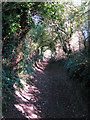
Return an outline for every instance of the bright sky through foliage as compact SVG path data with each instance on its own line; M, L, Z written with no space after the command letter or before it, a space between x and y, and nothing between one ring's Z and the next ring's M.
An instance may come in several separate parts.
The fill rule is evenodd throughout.
M76 6L81 5L81 0L63 0L60 2L68 2L71 1L69 2L73 1L71 2ZM61 0L59 0L59 1L60 1Z
M50 58L52 53L51 54L51 50L46 50L44 53L44 57L49 58Z

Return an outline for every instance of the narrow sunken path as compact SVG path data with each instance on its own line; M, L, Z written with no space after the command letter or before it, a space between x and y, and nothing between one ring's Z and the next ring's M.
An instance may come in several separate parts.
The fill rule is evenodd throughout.
M10 108L7 115L6 113L6 117L9 118L28 118L26 119L35 118L79 118L86 117L87 115L87 106L84 102L79 92L77 84L69 79L68 74L63 66L64 64L63 60L60 60L60 61L49 63L47 61L43 61L42 63L37 64L36 68L36 72L35 73L33 78L32 76L32 79L28 85L26 82L21 81L24 86L24 89L19 91L16 91L14 97L16 98L11 102L10 103ZM28 78L29 78L28 74L27 77Z

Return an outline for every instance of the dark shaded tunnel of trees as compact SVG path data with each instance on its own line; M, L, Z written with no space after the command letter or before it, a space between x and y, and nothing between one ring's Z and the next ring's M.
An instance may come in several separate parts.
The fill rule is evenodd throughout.
M89 73L89 69L90 47L89 39L88 24L88 17L89 13L88 8L89 3L87 2L83 2L81 6L78 7L69 2L58 3L50 2L2 2L2 113L4 117L8 110L8 103L10 103L10 99L13 100L13 96L16 90L18 90L23 89L23 85L20 81L20 78L28 84L33 81L32 78L34 75L36 66L39 70L38 63L42 62L47 59L48 63L52 63L52 64L63 59L64 63L64 68L68 73L69 78L74 81L79 81L80 85L80 88L83 94L82 94L85 101L88 102L88 98L89 86L88 81L90 77ZM29 80L24 77L27 75L31 76ZM45 53L45 52L49 50L49 53ZM21 74L23 74L23 78L21 78ZM17 85L17 88L13 87ZM86 37L86 33L87 31L87 35ZM77 37L78 41L76 39Z

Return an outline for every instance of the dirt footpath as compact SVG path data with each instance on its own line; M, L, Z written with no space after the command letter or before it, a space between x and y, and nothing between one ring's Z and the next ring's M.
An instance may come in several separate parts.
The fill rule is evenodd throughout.
M38 64L36 68L36 71L32 80L29 84L23 82L24 86L24 90L17 92L19 91L16 91L14 97L16 98L11 102L10 107L10 108L7 115L6 113L6 117L9 118L28 118L26 119L35 118L84 118L82 117L86 118L87 116L87 105L83 100L80 94L77 84L69 79L67 71L65 71L65 69L63 66L63 62L61 59L61 61L49 63L44 61L44 62Z

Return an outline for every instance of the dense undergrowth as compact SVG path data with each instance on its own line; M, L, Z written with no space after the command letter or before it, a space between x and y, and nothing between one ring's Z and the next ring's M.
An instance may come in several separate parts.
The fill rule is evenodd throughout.
M79 81L78 82L80 85L80 87L82 95L87 102L88 102L88 96L89 98L88 94L90 90L88 87L89 78L90 76L89 75L89 71L88 64L89 66L88 55L84 52L86 51L84 51L80 52L78 54L78 52L72 55L68 58L67 59L64 66L67 70L71 80L75 81Z

